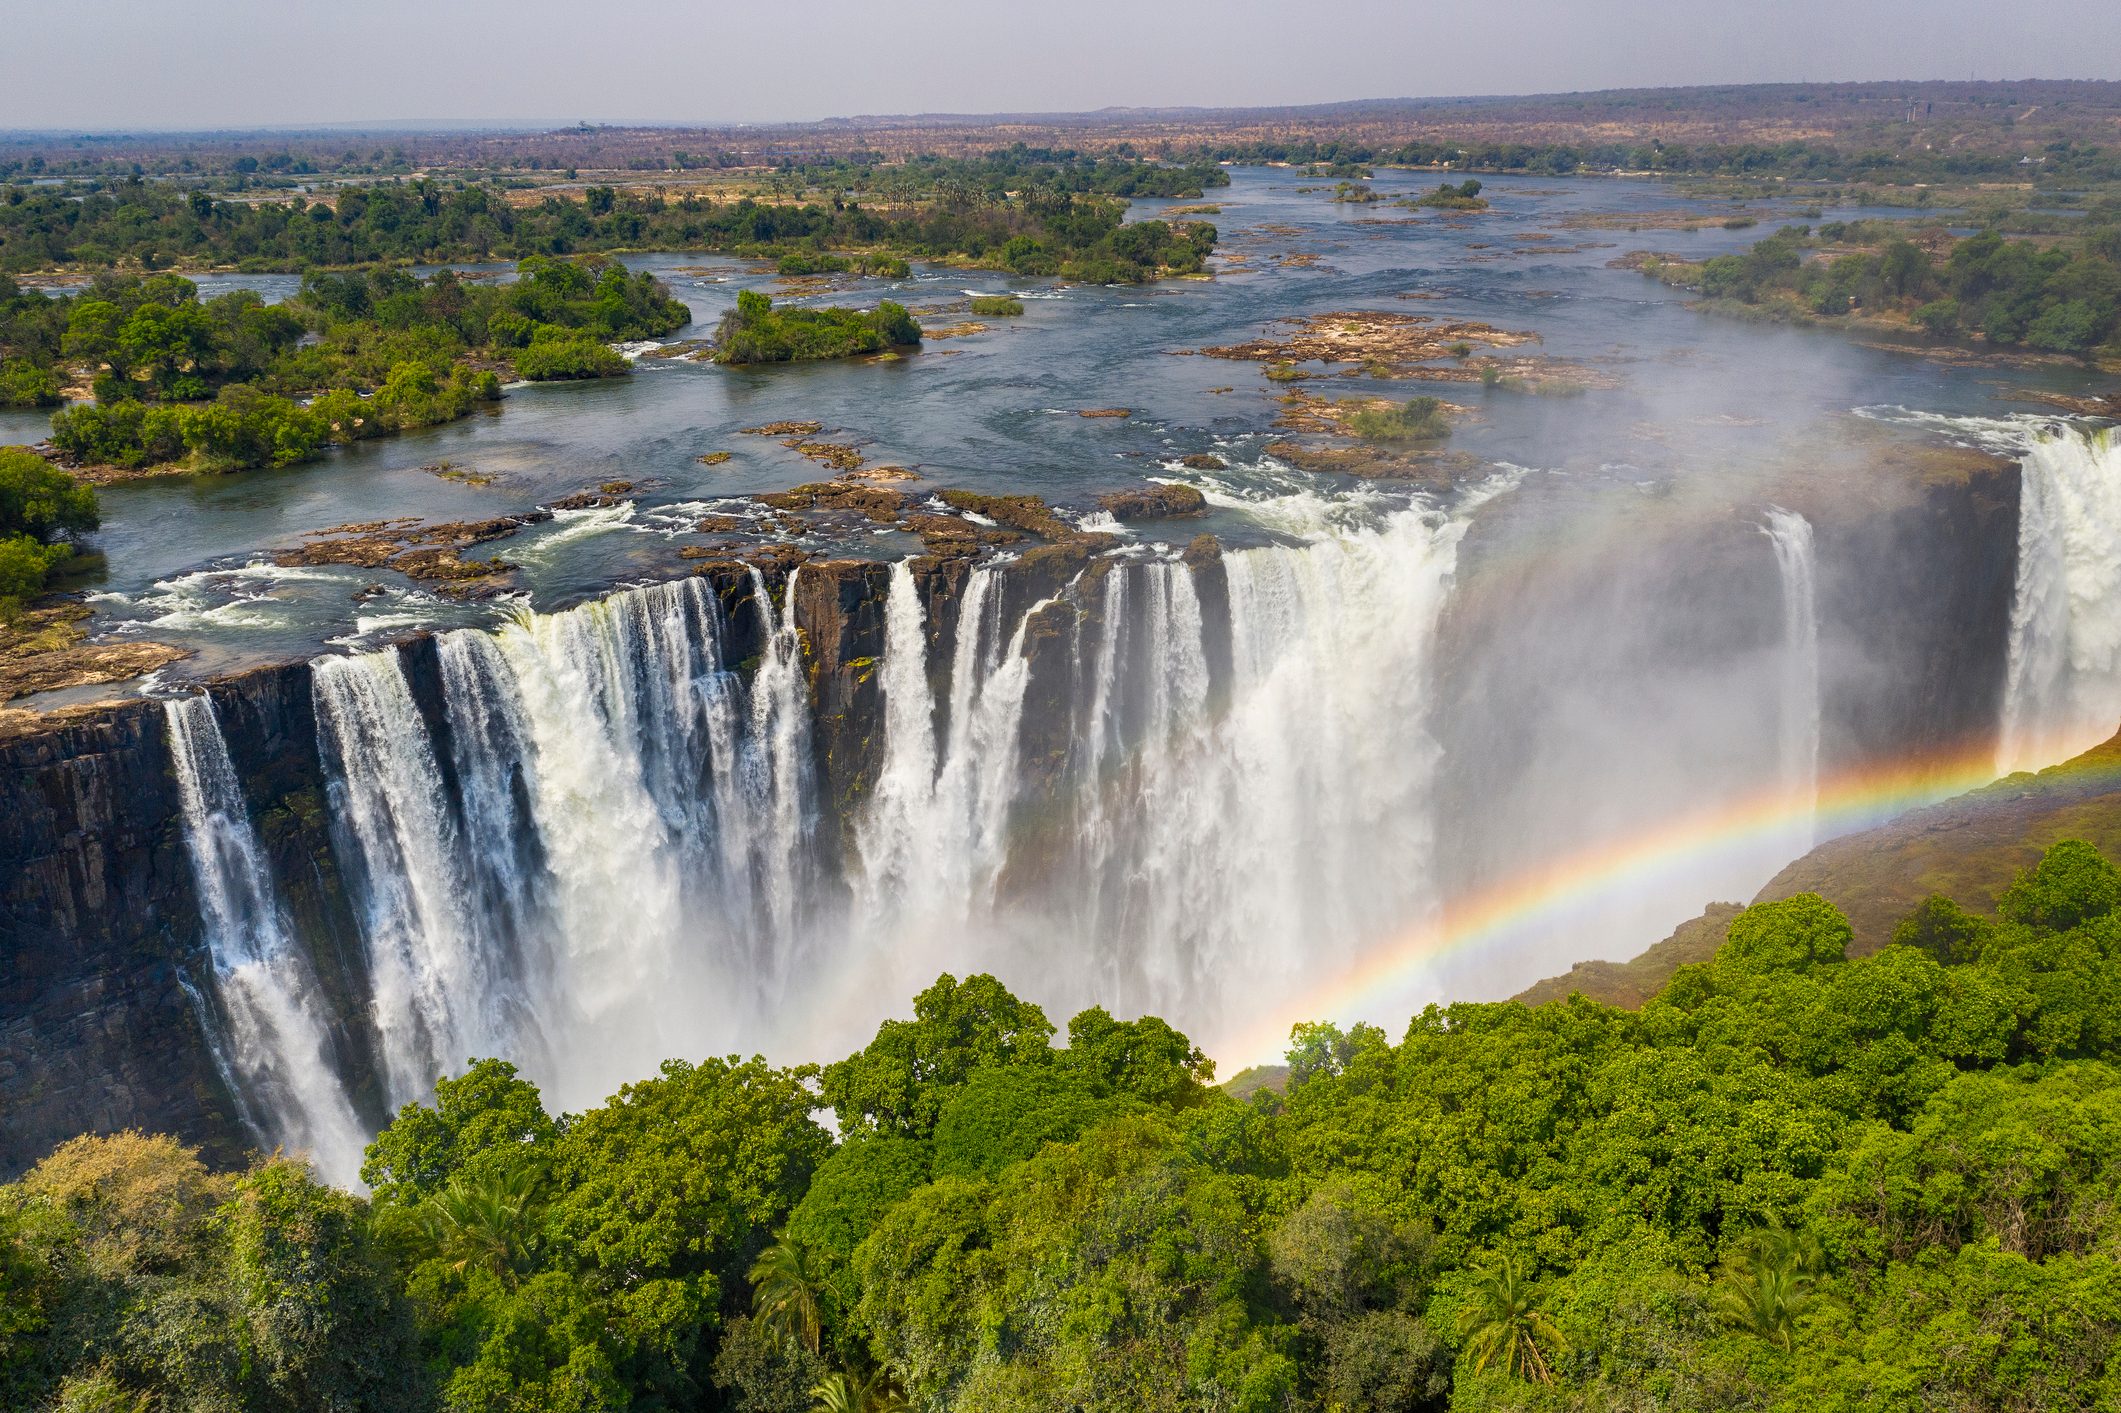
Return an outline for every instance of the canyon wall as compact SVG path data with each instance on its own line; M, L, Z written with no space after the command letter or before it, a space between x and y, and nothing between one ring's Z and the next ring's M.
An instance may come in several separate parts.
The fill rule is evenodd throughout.
M1405 519L1359 540L1264 546L1227 557L1205 537L1180 560L1094 558L1078 545L1044 546L996 569L961 560L704 563L691 598L657 597L657 613L710 604L712 673L740 685L751 768L795 771L797 818L773 824L768 780L746 828L785 830L729 864L731 888L796 887L797 922L778 921L765 894L724 918L695 882L674 889L660 925L676 946L781 948L759 968L827 970L859 958L820 954L821 934L888 951L971 926L1032 971L1011 984L1059 985L1184 1017L1217 1015L1216 977L1241 978L1240 1005L1279 992L1438 887L1477 883L1494 861L1544 846L1530 783L1597 754L1574 707L1594 717L1645 681L1672 681L1674 719L1690 711L1671 664L1693 662L1705 680L1772 661L1783 632L1774 557L1755 515L1729 514L1588 557L1511 559L1459 527ZM225 1158L261 1140L228 1087L229 1013L216 995L161 703L134 700L0 740L0 1174L12 1174L73 1133L135 1127L172 1132ZM1820 565L1825 753L1836 762L1911 751L1993 729L2009 615L2015 488L2007 467L1843 515L1809 505ZM353 1110L371 1127L408 1093L376 1015L376 951L346 791L320 720L316 668L295 662L216 680L211 703L281 907L329 1016L325 1043ZM418 636L393 655L442 798L467 830L467 792L558 790L508 751L471 750L460 669L441 637ZM551 615L503 645L518 676L564 647L536 636L620 631ZM767 758L767 677L789 672L788 757ZM681 787L646 800L674 844L701 846ZM614 742L651 754L676 749L629 718L599 699ZM887 639L916 633L922 670L886 693ZM908 766L885 729L911 710L935 759ZM883 858L874 819L885 802L900 811L905 859ZM587 691L633 690L654 674L605 660ZM433 1064L462 1064L477 1029L430 1037ZM525 992L572 1004L606 963L591 958L569 984ZM1766 706L1758 719L1722 720L1702 745L1775 728ZM791 993L764 984L716 1004L770 1009ZM1409 850L1434 849L1436 878L1413 878ZM949 852L926 836L964 824L972 832ZM551 859L522 866L549 890ZM566 846L547 830L532 852Z

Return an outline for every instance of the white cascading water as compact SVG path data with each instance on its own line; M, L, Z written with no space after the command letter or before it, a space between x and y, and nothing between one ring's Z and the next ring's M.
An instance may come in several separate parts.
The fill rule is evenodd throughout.
M315 977L286 924L211 701L202 694L165 703L166 723L183 814L187 847L224 1024L206 1027L216 1041L216 1060L255 1137L309 1154L325 1177L348 1185L356 1181L367 1134L339 1077Z
M1772 543L1780 582L1784 632L1779 721L1782 780L1798 819L1791 856L1807 852L1816 841L1813 818L1817 803L1821 731L1820 654L1813 530L1805 516L1770 506L1763 531Z
M756 659L742 675L724 658L722 610L706 580L686 579L436 640L443 721L430 729L396 650L317 661L312 685L342 864L366 941L370 1015L390 1103L416 1098L477 1055L518 1060L566 1107L592 1103L671 1056L760 1047L805 1058L851 1044L940 970L993 970L1046 1003L1158 1010L1207 1040L1433 908L1430 798L1437 753L1424 728L1424 680L1464 520L1303 495L1220 502L1247 511L1281 543L1225 555L1231 640L1226 699L1211 704L1208 622L1192 568L1136 551L1101 564L1062 593L1083 615L1075 635L1066 758L1040 787L1041 824L1024 843L1022 744L1032 619L1053 601L1008 608L1003 569L974 567L962 588L954 632L934 645L910 565L890 570L879 675L884 735L877 778L841 849L822 836L812 757L809 683L792 612L800 570L775 598L753 572ZM281 1039L282 1064L317 1069L299 1037Z
M361 908L370 971L372 1020L382 1040L390 1099L397 1104L426 1095L438 1076L459 1071L470 1056L496 1053L513 1035L502 1020L510 1006L499 951L482 933L490 919L479 907L466 854L427 733L395 651L317 661L311 676L320 740L334 786L334 814Z
M2039 438L2022 458L2017 581L2011 624L1999 771L2035 770L2063 761L2108 739L2121 725L2121 437L2115 429L2068 428Z

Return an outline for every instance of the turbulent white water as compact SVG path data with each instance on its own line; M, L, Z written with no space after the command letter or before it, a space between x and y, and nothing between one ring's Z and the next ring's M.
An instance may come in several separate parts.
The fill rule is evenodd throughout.
M324 1176L344 1184L356 1181L366 1134L340 1080L315 976L290 937L211 702L199 695L167 702L166 723L185 824L185 834L221 1015L207 1026L225 1080L257 1139L311 1154Z
M2121 726L2121 437L2111 428L2100 430L2066 429L2039 439L2023 454L2017 574L1998 765L2001 772L2036 769L2064 760L2106 740Z
M1791 855L1808 851L1817 840L1811 817L1817 805L1822 710L1821 703L1819 625L1812 525L1801 514L1770 506L1764 531L1773 545L1781 589L1784 634L1779 725L1783 784L1802 819Z
M423 714L396 649L316 662L313 695L340 856L366 948L368 1022L387 1100L401 1104L477 1055L516 1058L565 1106L591 1103L670 1056L755 1048L807 1057L849 1045L942 969L992 970L1050 1004L1153 1009L1209 1039L1434 908L1432 788L1438 753L1424 726L1430 659L1464 521L1433 513L1296 496L1245 505L1286 543L1226 554L1227 612L1207 613L1194 569L1141 550L1103 561L1050 600L1024 605L1000 568L975 567L957 594L955 621L935 631L910 565L893 566L885 595L878 771L846 819L819 800L807 665L791 612L802 571L775 596L759 574L733 625L706 579L689 579L436 640L441 720ZM1032 623L1058 624L1068 671L1035 767L1024 755ZM283 1025L263 1046L283 1070L331 1075L310 1034ZM313 1095L267 1125L326 1148ZM272 887L254 853L239 874L262 900ZM750 662L729 663L723 638L739 627ZM231 1082L254 1093L270 1088L239 1061ZM282 931L254 947L288 952Z

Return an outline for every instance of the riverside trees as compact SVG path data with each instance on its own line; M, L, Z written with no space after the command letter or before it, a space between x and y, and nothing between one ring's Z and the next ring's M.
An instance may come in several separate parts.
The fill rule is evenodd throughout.
M179 463L201 470L229 470L310 460L331 446L451 420L501 396L497 366L528 379L621 375L629 366L606 343L671 332L691 314L654 279L599 259L577 261L530 257L507 285L473 283L445 270L424 281L395 270L310 275L296 299L268 307L252 292L238 291L201 301L194 283L177 275L100 278L81 294L42 300L51 310L17 320L30 327L63 326L59 339L23 344L30 365L52 381L61 369L92 379L96 401L54 414L52 445L77 462L130 469Z
M78 1140L0 1199L0 1383L17 1402L149 1395L195 1407L194 1389L233 1389L259 1406L328 1388L345 1408L1098 1409L1761 1409L2104 1408L2121 1392L2121 911L2121 875L2086 845L2063 842L1982 916L1930 900L1883 952L1851 960L1847 921L1811 894L1746 909L1711 962L1683 969L1637 1013L1584 1001L1451 1005L1414 1016L1396 1043L1376 1027L1300 1026L1285 1087L1240 1102L1211 1087L1208 1061L1169 1025L1084 1011L1059 1045L1045 1012L988 977L943 978L859 1052L821 1071L731 1060L676 1064L582 1115L555 1118L509 1066L484 1060L401 1113L370 1150L371 1203L319 1189L287 1162L215 1177L165 1139ZM329 1300L306 1343L282 1348L300 1302ZM292 1275L226 1277L267 1256ZM811 1116L835 1108L836 1140Z

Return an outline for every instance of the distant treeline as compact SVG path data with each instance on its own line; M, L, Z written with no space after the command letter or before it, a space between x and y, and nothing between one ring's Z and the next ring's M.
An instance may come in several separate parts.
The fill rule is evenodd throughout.
M1816 181L1902 183L2007 179L2051 185L2121 180L2121 147L2055 142L2035 156L1993 151L1920 151L1857 150L1800 141L1771 144L1682 144L1657 141L1598 144L1467 143L1444 140L1378 146L1357 142L1303 140L1246 142L1213 146L1203 156L1240 163L1351 164L1450 168L1473 171L1561 176L1579 173L1648 172L1670 175L1772 177Z
M989 260L1010 246L1009 268L1051 274L1072 261L1095 280L1138 281L1166 268L1199 268L1198 257L1135 248L1118 235L1127 197L1195 195L1228 177L1214 165L1179 169L1116 159L1051 162L1027 151L972 161L925 160L885 169L846 164L774 175L787 200L716 199L591 186L579 199L553 194L530 206L513 206L496 186L423 181L345 188L321 198L252 203L135 179L102 186L0 187L0 271L228 266L254 270L302 270L393 262L480 261L627 249L694 250L775 255L794 249L888 248L906 257ZM1212 227L1186 234L1184 245L1213 249Z

